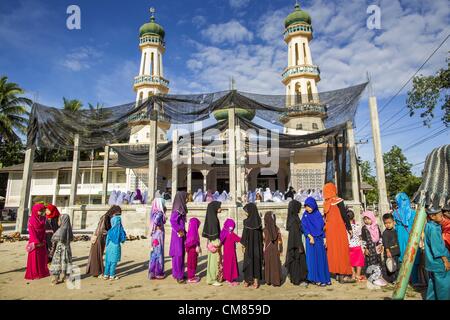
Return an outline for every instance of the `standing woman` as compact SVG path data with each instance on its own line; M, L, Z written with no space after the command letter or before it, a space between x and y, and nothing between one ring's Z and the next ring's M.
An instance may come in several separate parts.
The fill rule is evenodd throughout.
M186 232L185 228L187 209L186 202L187 204L187 193L184 191L178 191L175 196L173 203L172 210L170 221L172 229L169 255L172 257L172 274L174 279L180 284L184 283L184 271L185 267L184 263L185 251L185 246Z
M307 286L306 280L308 271L305 254L305 250L302 238L303 230L301 221L299 215L301 208L301 203L296 200L290 200L288 207L288 213L286 225L286 229L288 230L288 240L285 265L289 277L292 284L297 285Z
M50 276L47 264L48 260L46 245L46 241L45 224L46 220L45 213L46 207L42 204L37 204L32 207L32 214L28 222L29 241L26 248L28 255L25 279L30 280L38 279Z
M70 275L72 271L72 256L70 243L73 241L73 235L72 228L69 215L64 214L59 217L59 223L60 225L58 229L54 234L52 238L52 242L54 243L55 250L50 270L53 276L52 284L57 284L66 280ZM62 276L62 279L59 277Z
M324 221L322 215L319 210L316 201L313 197L308 197L305 201L305 211L302 217L302 225L306 239L306 259L308 270L308 274L307 279L312 283L321 286L331 285L331 281L330 276L325 245Z
M212 201L207 205L207 210L202 236L207 239L207 248L208 252L206 280L208 285L221 286L221 284L218 280L219 267L222 262L221 257L220 224L218 218L218 213L221 212L221 202L217 201Z
M276 224L276 218L273 212L270 211L265 213L264 220L265 227L263 231L264 239L264 273L266 284L276 286L281 286L282 274L280 256L283 250L282 245L282 239L280 231Z
M263 250L263 241L262 222L257 207L254 203L249 203L242 208L247 213L247 217L243 222L244 227L241 239L241 243L244 248L244 259L243 264L244 282L244 286L248 288L251 283L255 289L259 288L259 280L262 280Z
M324 187L324 203L325 225L325 233L327 253L329 267L329 271L336 276L336 280L342 283L353 283L357 281L352 278L352 269L350 259L348 234L352 237L352 228L348 217L343 199L337 197L337 191L336 186L332 183L326 183Z
M120 207L114 204L100 219L97 227L91 239L91 246L88 260L87 264L86 273L92 275L90 276L98 277L99 275L103 275L104 271L103 256L105 248L107 232L111 229L111 218L117 214L121 214L122 211Z
M150 254L149 269L148 275L149 279L164 279L164 250L165 234L165 230L164 226L166 222L166 218L165 213L166 209L165 205L165 201L162 197L157 197L153 200L152 204L150 222L150 231L151 247L152 249Z
M52 241L52 237L57 230L59 226L58 225L58 221L60 214L60 213L56 206L52 205L53 204L48 204L46 208L46 223L45 227L46 231L46 245L48 256L48 261L51 262L55 248L54 244L57 244Z

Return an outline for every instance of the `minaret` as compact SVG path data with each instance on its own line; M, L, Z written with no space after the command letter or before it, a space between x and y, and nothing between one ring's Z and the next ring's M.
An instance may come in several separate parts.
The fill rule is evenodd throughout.
M317 84L320 80L320 72L319 67L313 64L309 43L313 37L313 32L311 22L311 18L306 11L301 10L300 5L296 3L294 11L287 16L285 23L284 39L288 46L288 65L282 75L282 81L286 88L286 105L290 110L279 119L285 124L285 129L286 133L299 134L304 134L314 131L324 129L324 125L323 120L326 116L326 108L320 104L318 95Z
M141 59L139 71L139 75L134 78L134 89L136 93L136 105L138 105L154 94L167 94L169 91L169 81L164 78L163 65L163 55L165 51L165 45L164 41L165 33L163 27L156 23L154 15L155 10L150 8L151 17L150 22L142 25L139 31L140 32L139 45L141 53ZM145 114L141 115L131 121L132 128L131 129L130 143L149 143L149 125L146 125L148 121ZM162 142L166 141L166 135L167 131L170 127L170 123L164 119L160 111L158 122L158 142Z

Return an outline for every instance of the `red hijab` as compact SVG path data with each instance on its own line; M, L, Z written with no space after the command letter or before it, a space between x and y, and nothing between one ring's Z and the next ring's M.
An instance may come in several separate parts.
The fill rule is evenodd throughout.
M323 202L324 212L325 214L329 212L331 205L335 205L344 200L340 199L337 195L337 189L334 183L329 182L324 185L323 192L324 204Z
M39 215L39 212L44 210L47 208L42 204L38 203L33 206L31 211L32 211L31 217L30 217L28 222L29 226L32 226L36 231L40 231L44 230L45 232L45 227L46 217L44 216Z
M50 210L50 213L45 215L48 217L46 218L51 219L58 218L60 215L60 213L56 206L52 205L53 204L48 204L46 208Z

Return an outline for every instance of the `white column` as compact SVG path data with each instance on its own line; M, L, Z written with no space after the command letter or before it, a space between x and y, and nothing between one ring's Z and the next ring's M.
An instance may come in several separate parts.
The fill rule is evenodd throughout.
M236 144L235 148L236 158L236 201L240 198L242 197L243 189L242 184L243 180L242 173L242 156L241 143L241 136L239 120L236 121L235 134Z
M152 114L150 118L150 126L149 157L148 188L148 203L152 203L156 190L156 170L157 162L156 164L157 154L157 123L156 116L152 110Z
M207 190L207 178L209 171L210 170L201 170L201 172L203 176L203 191L206 192Z
M72 166L71 183L69 201L69 207L71 207L75 206L76 199L77 193L78 182L79 166L79 159L80 155L79 146L79 135L75 133L74 140L73 161ZM73 227L74 225L74 208L69 208L70 217L72 225Z
M173 129L172 134L172 183L172 188L171 186L172 191L172 195L171 197L173 202L177 191L177 187L178 183L177 184L178 176L178 131L177 129Z
M229 144L228 142L229 171L230 193L234 203L237 197L236 192L237 194L236 173L236 139L235 141L236 135L235 127L236 123L235 112L233 105L228 110L229 127L228 130L229 138L228 136Z
M58 190L59 186L58 184L59 170L56 170L56 175L54 187L54 190L52 198L52 204L55 205L56 205Z
M188 141L187 144L187 191L192 194L193 194L192 185L192 146L191 141Z
M295 170L294 163L295 151L290 151L290 156L289 167L290 171L289 178L289 186L291 186L296 190L298 191L294 185L295 183Z
M387 195L387 191L385 179L385 175L381 143L379 122L376 97L372 95L369 99L369 104L372 130L374 151L376 166L377 179L377 183L379 195L379 209L378 211L381 215L389 211L389 205Z
M25 154L25 158L22 183L21 188L19 207L17 214L15 232L26 233L27 231L27 225L30 208L29 206L30 192L31 187L32 171L34 155L35 150L35 146L32 146L26 150Z
M352 182L352 192L353 200L357 203L361 202L360 201L359 191L358 174L358 167L356 159L355 144L355 142L352 122L348 120L347 125L347 135L349 151L350 159L351 170Z
M104 153L104 160L103 173L102 192L102 204L105 205L107 204L108 181L109 179L109 160L110 148L109 146L105 146Z

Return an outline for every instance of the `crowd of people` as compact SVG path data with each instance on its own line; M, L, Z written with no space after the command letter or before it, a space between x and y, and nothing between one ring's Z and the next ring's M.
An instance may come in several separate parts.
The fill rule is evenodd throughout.
M363 212L361 221L356 221L354 212L345 206L343 199L338 197L336 187L333 183L326 183L323 189L323 215L320 211L316 199L310 195L302 202L290 197L285 225L288 235L284 262L282 265L283 241L276 215L270 211L260 215L256 203L248 201L243 208L247 215L240 236L235 233L235 221L228 217L221 226L218 215L221 211L221 201L213 200L208 203L204 224L194 217L188 219L188 192L178 191L172 203L172 210L167 220L165 200L158 192L151 205L150 224L150 245L148 279L163 279L167 276L164 269L164 249L166 222L171 228L169 252L172 262L172 277L179 283L199 283L197 258L202 254L200 237L205 238L207 255L206 284L219 287L225 283L236 287L242 271L244 287L258 288L263 280L266 285L281 286L283 282L282 266L286 267L288 278L292 284L306 287L311 284L324 287L332 284L332 277L342 284L368 281L375 286L383 286L396 281L403 259L416 212L411 208L408 196L404 192L396 196L397 207L393 212L382 215L383 233L374 212L368 211ZM37 279L53 275L52 284L65 281L71 272L72 257L70 246L73 236L69 215L60 215L57 208L51 205L35 204L28 223L29 241L27 246L28 258L25 279ZM428 285L426 299L450 299L450 207L427 209L428 220L411 278L413 284L419 281L419 264L423 249ZM92 276L107 280L117 280L116 267L121 258L121 245L127 238L121 222L121 207L113 204L110 209L102 216L91 239L91 245L86 272ZM239 245L243 251L243 262L241 270L238 266L237 251Z

